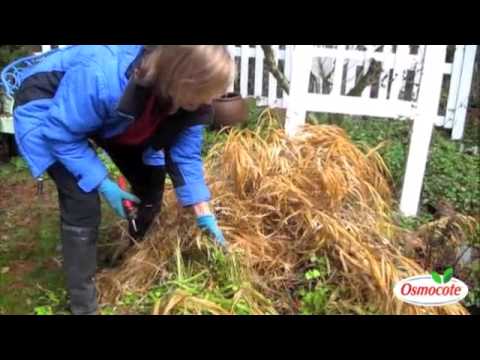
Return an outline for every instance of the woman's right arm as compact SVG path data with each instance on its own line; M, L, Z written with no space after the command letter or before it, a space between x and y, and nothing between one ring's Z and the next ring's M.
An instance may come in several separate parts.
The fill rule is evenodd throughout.
M86 192L90 192L99 187L102 181L107 177L108 173L106 168L95 152L90 146L88 140L88 134L97 131L101 126L108 113L106 81L104 74L96 64L80 65L68 71L63 78L55 96L47 118L44 134L48 142L51 151L55 158L60 162L75 176L81 189Z

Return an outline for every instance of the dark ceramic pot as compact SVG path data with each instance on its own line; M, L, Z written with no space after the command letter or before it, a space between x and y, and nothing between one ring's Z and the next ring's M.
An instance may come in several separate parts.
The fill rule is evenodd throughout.
M248 108L247 103L243 97L236 93L230 93L220 98L213 101L214 115L214 123L216 127L229 126L233 126L241 124L247 121L248 117Z

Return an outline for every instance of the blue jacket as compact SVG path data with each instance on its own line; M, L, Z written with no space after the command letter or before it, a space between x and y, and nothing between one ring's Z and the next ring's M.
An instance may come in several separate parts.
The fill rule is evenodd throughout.
M106 168L95 152L89 145L89 138L108 139L123 133L140 113L142 102L137 100L145 88L126 91L133 86L129 79L135 65L143 54L143 47L139 45L117 46L84 45L68 47L52 54L22 74L22 84L15 97L14 120L16 141L21 153L26 160L34 177L39 177L54 163L59 161L77 178L79 187L86 192L94 191L108 175ZM179 119L169 119L169 124L158 130L144 156L144 162L149 165L165 166L174 183L178 200L184 207L210 200L211 196L205 183L201 156L204 129L211 119L211 108L199 112L191 113L181 110L175 116Z

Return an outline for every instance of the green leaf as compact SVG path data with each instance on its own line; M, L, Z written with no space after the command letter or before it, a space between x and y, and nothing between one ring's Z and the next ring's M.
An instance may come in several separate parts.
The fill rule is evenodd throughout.
M41 307L36 307L34 310L35 315L44 316L46 316L53 315L53 311L51 306L39 306Z
M453 275L453 269L454 268L450 267L449 268L445 270L443 277L443 282L446 283L447 283L452 279Z
M442 280L440 275L436 272L432 272L432 274L431 272L432 278L436 283L441 284L442 284Z
M315 269L307 272L306 275L305 274L307 280L313 280L319 278L321 275L320 271L316 269Z

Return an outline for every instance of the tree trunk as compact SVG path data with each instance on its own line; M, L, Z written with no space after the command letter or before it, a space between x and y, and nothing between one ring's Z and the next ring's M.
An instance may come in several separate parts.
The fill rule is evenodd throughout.
M372 59L370 63L369 67L366 73L361 76L352 90L350 90L347 96L360 96L367 87L376 84L379 80L380 75L382 71L382 63ZM338 125L342 125L344 118L344 114L333 114L329 122L329 123Z
M282 89L289 95L290 89L290 84L288 80L284 74L280 71L271 45L261 45L265 56L267 70L273 75Z
M369 67L366 73L360 77L353 89L346 95L348 96L360 96L367 87L376 84L382 71L382 63L372 59L370 63Z
M475 62L473 79L472 84L471 99L470 103L472 108L473 107L480 108L480 46L478 46L477 49L477 53Z

